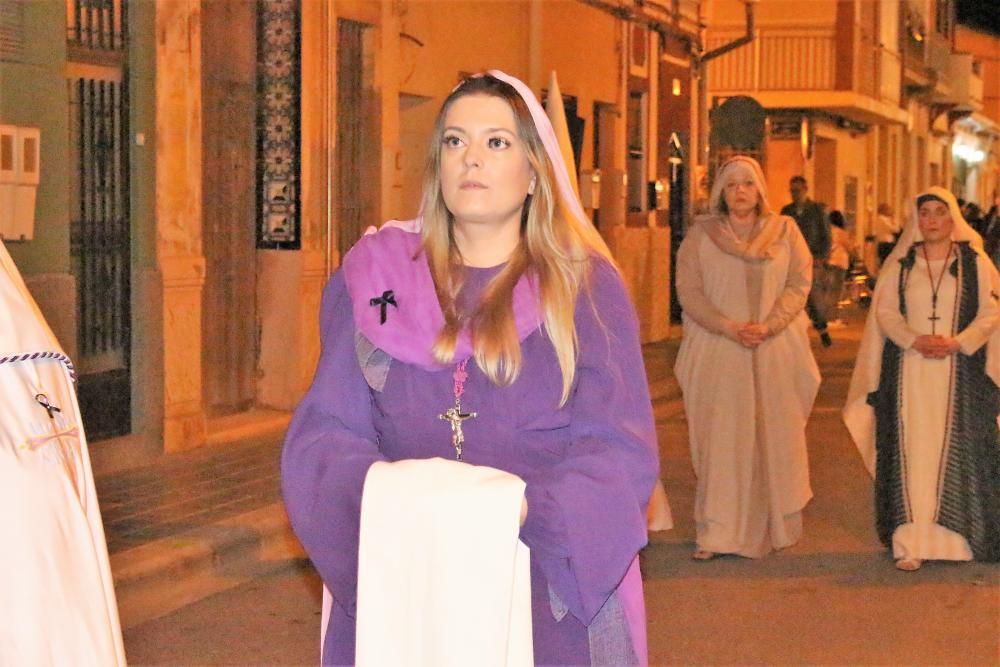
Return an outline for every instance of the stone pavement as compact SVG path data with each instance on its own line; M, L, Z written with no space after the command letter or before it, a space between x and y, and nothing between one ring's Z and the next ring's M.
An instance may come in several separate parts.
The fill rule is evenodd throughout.
M860 313L849 314L847 328L833 330L833 348L813 347L825 378L807 430L814 498L805 511L803 540L793 547L758 560L724 557L708 562L692 561L694 480L689 458L683 409L670 372L678 341L649 346L645 349L665 483L674 512L675 529L654 534L642 554L651 665L997 665L1000 611L996 565L930 563L916 573L899 573L877 539L873 528L871 483L839 417L860 333ZM226 516L214 523L117 552L115 558L149 547L171 554L161 546L193 535L200 540L179 547L189 549L189 564L178 569L159 599L148 593L144 614L194 595L206 598L150 621L136 625L134 611L126 610L126 647L134 664L316 664L320 582L303 557L288 557L291 546L267 535L281 536L285 526L279 503L270 503L247 515ZM237 456L222 449L183 456ZM260 444L277 461L277 437L270 448ZM249 451L256 445L247 442L232 449ZM155 570L156 561L149 560L146 569Z
M242 583L286 559L304 555L289 528L280 495L279 462L283 430L271 428L271 432L243 438L239 441L161 457L156 463L100 475L96 480L123 626L130 627L158 617L201 598ZM659 424L679 414L680 391L672 372L680 342L678 338L646 345L643 349L651 397ZM663 471L669 487L672 473Z
M273 437L249 442L199 450L165 457L161 463L99 477L97 483L109 552L116 554L155 540L174 537L194 529L275 503L279 501L279 441Z
M860 339L863 312L849 312L846 328L832 330L833 347L822 348L813 333L813 350L824 378L806 430L813 498L804 511L804 533L799 544L757 560L728 556L705 562L691 560L695 534L693 518L695 479L690 462L686 421L679 401L654 402L664 482L674 513L675 529L652 534L650 545L642 552L651 665L997 665L1000 654L1000 572L995 564L930 562L916 573L900 573L878 539L874 528L872 482L840 417Z
M163 457L154 464L98 476L96 482L123 627L130 627L162 615L204 597L239 584L287 558L301 555L301 550L289 530L280 497L279 482L280 431L254 438Z

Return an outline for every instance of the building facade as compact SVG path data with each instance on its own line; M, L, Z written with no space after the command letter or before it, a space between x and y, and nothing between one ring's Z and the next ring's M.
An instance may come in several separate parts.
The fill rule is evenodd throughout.
M85 420L95 437L117 436L94 448L98 469L124 465L281 425L308 386L319 353L318 310L324 284L346 250L369 225L416 215L427 139L439 104L463 74L494 67L524 79L540 97L547 95L555 71L567 111L584 202L620 263L640 315L643 341L670 336L671 235L681 235L698 157L697 56L702 50L697 0L662 3L597 0L422 1L416 0L155 0L0 0L0 126L41 130L40 174L32 235L4 238L56 333L80 368Z
M967 114L962 114L953 125L955 132L952 148L953 164L953 179L952 188L956 195L976 204L985 212L998 203L1000 196L1000 36L979 29L958 25L955 32L955 47L957 51L969 54L979 79L980 90L973 90L973 105Z
M761 0L755 3L755 39L708 65L712 104L739 95L754 97L767 112L767 129L762 153L771 201L778 205L789 202L788 181L793 174L808 178L812 198L843 213L870 268L876 270L873 224L879 204L889 204L899 222L910 214L913 196L930 185L952 185L952 121L981 103L982 83L969 56L954 52L954 8L949 0L815 0L805 4L791 0ZM712 0L706 4L709 48L738 34L739 3L734 0Z

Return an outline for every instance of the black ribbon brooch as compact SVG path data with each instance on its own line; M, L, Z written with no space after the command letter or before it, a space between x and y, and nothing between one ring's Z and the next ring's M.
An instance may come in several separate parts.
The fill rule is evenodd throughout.
M39 393L34 398L39 405L46 410L50 419L54 419L55 417L54 412L61 412L61 409L50 402L48 398L45 394Z
M369 302L371 306L380 306L380 325L385 323L387 319L387 306L391 305L395 308L399 308L395 298L393 290L387 290L383 292L381 296L371 298Z

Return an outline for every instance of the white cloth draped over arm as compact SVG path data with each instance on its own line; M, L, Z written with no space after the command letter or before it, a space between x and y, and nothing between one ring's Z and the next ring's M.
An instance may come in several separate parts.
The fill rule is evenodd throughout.
M533 663L529 550L518 538L520 510L526 484L515 475L492 468L434 458L374 463L369 469L363 492L359 550L356 663L360 667L463 667L470 664L485 667L522 667Z

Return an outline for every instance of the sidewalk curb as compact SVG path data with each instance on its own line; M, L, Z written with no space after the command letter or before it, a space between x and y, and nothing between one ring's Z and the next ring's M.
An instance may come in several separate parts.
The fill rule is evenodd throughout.
M279 502L237 516L191 530L181 535L157 540L111 555L111 565L122 626L129 628L170 613L188 604L241 584L265 572L282 566L290 560L304 557L304 552L291 531L283 504Z

